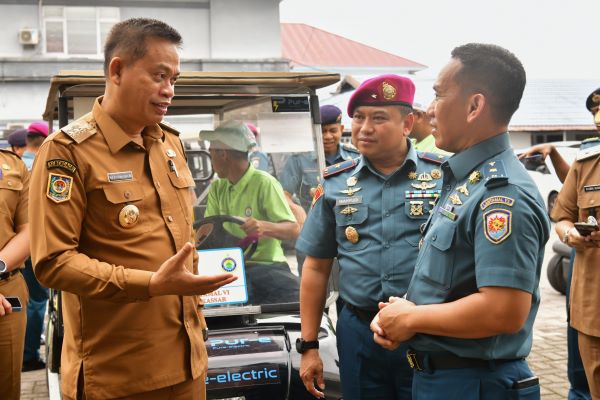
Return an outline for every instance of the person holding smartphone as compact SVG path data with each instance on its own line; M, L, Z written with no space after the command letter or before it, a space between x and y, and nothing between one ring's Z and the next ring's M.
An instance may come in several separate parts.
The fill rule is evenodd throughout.
M26 322L26 312L16 312L15 308L9 301L9 296L15 303L28 304L28 293L25 281L21 273L25 259L29 256L28 194L29 184L29 173L25 165L18 155L7 149L0 149L0 233L0 299L0 399L5 400L20 399L20 392L21 370L24 346Z
M600 316L595 309L600 299L600 273L597 266L600 255L600 232L594 228L594 223L600 216L598 209L600 202L600 144L582 149L571 167L552 213L553 220L558 221L555 228L557 233L564 243L576 250L571 287L570 325L578 331L578 343L592 398L600 398ZM596 127L600 134L600 87L587 96L586 106L593 116ZM594 139L585 142L591 143Z

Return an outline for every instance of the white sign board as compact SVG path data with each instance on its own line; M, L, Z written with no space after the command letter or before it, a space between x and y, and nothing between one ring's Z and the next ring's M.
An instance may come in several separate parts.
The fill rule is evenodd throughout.
M209 249L197 251L199 257L198 264L198 271L200 275L215 275L225 273L231 273L237 276L237 280L227 285L223 286L215 291L202 296L202 299L206 307L228 304L242 304L247 302L248 299L243 252L241 248L223 248L219 249Z
M314 151L314 147L312 135L312 127L310 113L262 113L258 115L258 125L260 128L260 143L262 151L268 153L307 152Z

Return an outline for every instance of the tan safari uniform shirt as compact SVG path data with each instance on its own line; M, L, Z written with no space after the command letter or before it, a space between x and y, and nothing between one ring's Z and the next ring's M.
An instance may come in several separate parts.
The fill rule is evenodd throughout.
M18 296L23 306L23 310L0 317L0 399L20 399L20 383L26 325L26 305L28 301L28 293L25 281L21 273L17 273L0 281L0 293L6 296ZM7 150L0 149L0 249L3 249L6 245L16 234L17 227L27 224L28 220L27 210L28 204L29 173L23 161L15 154Z
M44 142L36 158L31 180L30 207L32 254L36 276L46 287L62 289L65 334L62 352L61 379L63 393L76 399L79 373L83 375L86 395L89 400L121 397L173 385L188 379L204 378L207 367L207 356L202 337L204 320L198 308L199 297L165 296L149 298L148 289L151 274L188 241L193 241L192 189L194 185L177 132L161 124L147 127L142 131L144 147L137 146L101 108L99 97L90 113L53 134ZM185 264L190 271L197 272L197 256L195 251Z
M600 146L599 148L587 157L574 162L565 181L552 212L553 219L557 221L566 220L573 222L585 222L589 215L595 214L596 219L600 219ZM600 314L597 309L600 302L600 248L592 247L576 251L571 289L570 317L572 326L577 330L589 336L600 337Z

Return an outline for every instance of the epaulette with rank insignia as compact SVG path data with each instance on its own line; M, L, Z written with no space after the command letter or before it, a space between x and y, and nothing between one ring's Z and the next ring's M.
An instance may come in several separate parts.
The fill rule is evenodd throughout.
M593 157L599 154L600 154L600 146L596 145L597 146L592 146L587 148L584 150L580 149L580 150L577 155L576 160L578 161L582 161Z
M358 163L357 159L352 159L343 162L328 166L323 171L323 177L326 178L339 174L341 172L355 167Z
M71 138L74 141L79 144L80 143L92 136L97 132L97 128L95 123L92 117L90 112L82 117L61 128L61 131Z
M13 156L17 158L21 159L21 157L8 148L0 148L0 152L3 152Z
M445 155L437 153L429 152L423 152L417 151L417 156L421 159L423 159L437 164L441 164L446 161L449 157Z
M159 123L159 126L164 130L174 134L178 136L180 135L180 132L176 130L173 126L168 123L164 121Z
M582 141L580 145L579 150L585 150L589 149L598 145L600 145L600 138L596 137L594 138L588 138Z
M492 160L487 162L486 162L482 172L486 187L493 188L508 185L508 177L505 170L504 164L502 160Z

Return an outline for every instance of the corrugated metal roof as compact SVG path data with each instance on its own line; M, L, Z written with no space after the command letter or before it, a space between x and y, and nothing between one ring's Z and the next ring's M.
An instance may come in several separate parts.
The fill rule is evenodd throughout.
M592 117L585 107L585 100L589 94L600 85L600 80L582 79L530 79L527 84L519 108L512 118L510 126L510 131L554 131L571 130L576 131L595 130ZM433 87L434 79L421 79L411 76L416 86L415 100L427 105L433 98ZM344 110L343 122L348 129L352 120L344 113L352 91L328 96L322 93L320 104L333 104ZM353 81L361 83L375 75L353 75L351 79L344 78L342 82Z
M302 23L281 23L281 30L282 52L283 57L290 60L292 65L323 67L382 67L405 68L412 71L418 71L426 68L426 66L408 59L394 55L346 38Z

